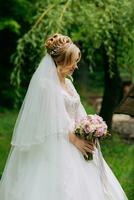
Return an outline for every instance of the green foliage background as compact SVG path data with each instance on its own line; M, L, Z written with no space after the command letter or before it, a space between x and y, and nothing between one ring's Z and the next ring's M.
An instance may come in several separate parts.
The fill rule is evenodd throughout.
M129 74L133 82L134 76L134 60L133 56L134 50L134 26L133 22L134 14L134 8L132 0L94 0L96 1L88 0L68 0L64 1L56 0L54 1L49 0L45 1L39 1L35 3L34 10L30 23L31 27L18 41L17 49L14 55L12 55L12 60L15 66L11 75L11 82L14 86L17 97L16 100L21 100L25 92L24 88L27 84L33 72L36 68L41 58L45 54L44 42L48 36L56 32L58 32L69 35L80 47L82 51L83 58L90 67L90 69L93 69L97 62L97 57L103 62L103 49L105 49L107 53L109 61L109 72L113 77L113 73L110 66L113 64L117 65L121 70L124 69L129 72Z

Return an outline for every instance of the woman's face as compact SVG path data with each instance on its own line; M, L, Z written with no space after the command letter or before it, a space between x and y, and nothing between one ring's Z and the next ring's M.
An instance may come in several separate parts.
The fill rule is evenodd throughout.
M77 65L79 61L79 56L77 56L71 64L63 67L61 65L60 70L61 74L64 76L72 75L76 68L77 70L78 66Z

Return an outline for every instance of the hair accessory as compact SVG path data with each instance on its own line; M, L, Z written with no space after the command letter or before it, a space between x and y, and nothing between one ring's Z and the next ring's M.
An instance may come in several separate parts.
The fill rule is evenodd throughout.
M69 48L73 43L74 42L71 42L64 44L60 46L54 47L54 48L49 50L49 54L52 55L58 55L60 51L61 47L62 49L65 44L65 49L66 48Z

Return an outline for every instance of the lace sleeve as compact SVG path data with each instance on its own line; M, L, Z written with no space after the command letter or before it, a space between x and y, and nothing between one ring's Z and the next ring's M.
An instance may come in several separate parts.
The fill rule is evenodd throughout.
M72 94L79 97L79 103L76 109L75 114L75 121L78 121L82 118L87 116L86 110L85 109L81 102L80 96L79 95L73 84L71 80L68 79L68 83L71 88L71 91L74 93Z
M82 118L87 116L86 110L85 109L80 100L78 107L76 111L75 117L75 121L78 121Z

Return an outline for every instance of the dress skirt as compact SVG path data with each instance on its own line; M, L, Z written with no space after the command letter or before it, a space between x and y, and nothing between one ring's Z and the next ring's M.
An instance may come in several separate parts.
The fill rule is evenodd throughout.
M93 154L93 160L87 161L84 158L81 152L65 137L60 136L58 137L54 136L50 136L46 138L45 142L39 143L41 144L31 146L30 148L22 149L16 146L12 146L7 160L0 184L0 200L128 200L118 181L110 168L107 164L102 155L100 148L99 141L98 146Z

